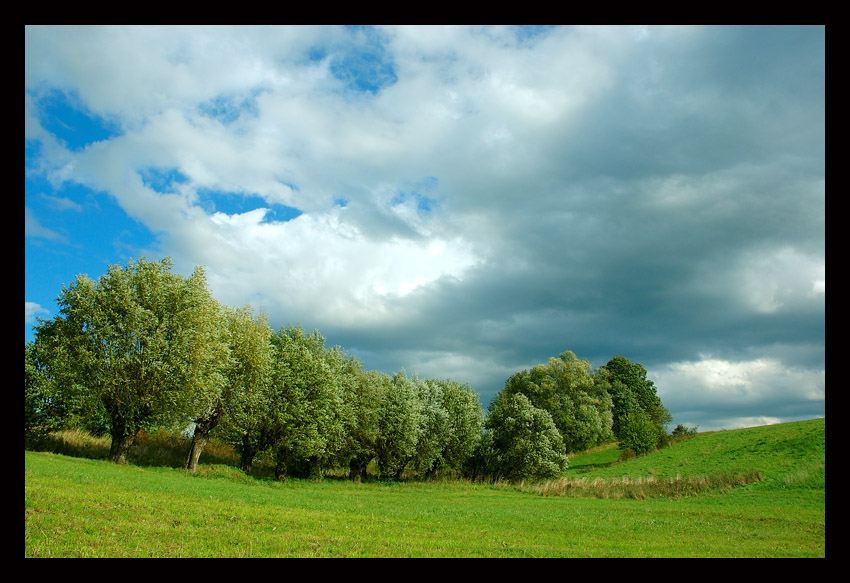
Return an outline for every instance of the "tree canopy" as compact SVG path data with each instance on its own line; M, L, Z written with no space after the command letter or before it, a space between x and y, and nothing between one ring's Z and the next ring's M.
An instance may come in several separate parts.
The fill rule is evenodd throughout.
M131 261L125 266L112 265L96 282L82 274L68 287L64 287L58 299L59 315L51 321L41 321L36 328L38 352L45 362L53 379L66 394L75 393L82 407L102 412L113 440L109 456L112 461L124 462L135 437L141 429L158 424L168 424L196 413L210 402L210 395L218 393L224 380L220 364L228 358L228 348L221 333L221 310L207 289L204 271L198 267L188 279L171 273L172 262L167 258L159 262Z
M194 428L186 465L190 471L196 471L199 458L213 431L227 417L231 417L231 426L241 422L251 424L244 416L255 415L269 389L274 359L274 352L270 340L273 333L265 315L255 316L249 306L237 309L224 307L223 333L229 349L228 358L220 363L224 380L219 386L219 392L206 392L207 402L201 404L197 415L191 418Z
M609 392L611 394L613 418L612 430L618 439L632 441L636 432L645 434L646 430L638 426L645 426L644 417L655 427L656 445L665 437L667 424L672 421L672 417L658 396L653 381L647 378L647 370L639 363L634 363L622 356L615 356L599 370L605 375L610 383Z
M489 466L495 478L512 480L553 478L562 474L567 469L568 461L561 435L548 411L533 406L530 400L522 392L500 398L492 402L486 423L486 427L491 434L492 459Z
M557 358L550 358L548 362L514 374L508 380L502 392L508 396L522 393L533 406L547 411L561 434L567 451L580 451L611 440L613 436L612 429L612 404L608 389L608 383L604 377L592 373L592 368L588 361L578 359L572 352L566 351Z

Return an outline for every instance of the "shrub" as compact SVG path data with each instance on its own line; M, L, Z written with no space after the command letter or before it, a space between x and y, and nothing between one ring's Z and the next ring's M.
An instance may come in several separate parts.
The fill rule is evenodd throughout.
M674 429L670 435L671 442L676 442L684 440L694 436L697 432L698 426L695 426L691 428L688 428L681 424L678 424Z
M628 461L635 458L637 455L634 450L630 448L626 448L620 453L618 460L622 462L624 461Z

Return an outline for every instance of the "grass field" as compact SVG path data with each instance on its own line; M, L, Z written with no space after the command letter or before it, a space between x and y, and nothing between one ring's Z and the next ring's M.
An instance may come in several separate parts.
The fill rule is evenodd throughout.
M573 458L566 479L547 484L475 484L462 481L352 483L342 479L273 481L252 478L225 464L204 464L196 476L169 466L114 465L104 461L43 452L25 451L25 557L825 557L825 423L824 419L700 435L679 444L627 462L617 463L617 448L601 448ZM682 490L677 496L651 485L678 480L710 481L709 487L699 492ZM563 487L571 480L587 487Z

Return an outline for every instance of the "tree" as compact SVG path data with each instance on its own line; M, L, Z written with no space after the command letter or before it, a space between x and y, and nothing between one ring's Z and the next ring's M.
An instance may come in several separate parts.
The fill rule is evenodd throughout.
M635 413L642 413L649 418L656 430L656 443L666 435L666 425L672 421L672 417L656 393L656 388L653 382L647 378L647 370L639 363L633 363L623 356L616 356L600 369L609 380L613 407L613 430L616 437L622 441L624 434L624 421Z
M344 400L350 413L347 418L347 424L345 430L345 441L340 455L341 459L346 460L349 468L349 479L353 481L364 480L367 476L367 466L376 457L380 432L379 422L381 401L391 381L388 375L375 371L364 371L358 362L356 367L352 362L349 382L343 384Z
M467 459L472 455L481 439L483 427L484 416L478 395L467 385L446 379L429 379L424 383L431 388L432 402L431 409L437 412L430 415L430 424L425 429L424 435L430 443L430 455L419 460L419 465L426 478L433 478L438 470L444 467L461 470Z
M59 390L77 394L91 411L100 410L105 414L112 439L109 460L124 464L139 430L161 424L184 422L210 400L208 395L218 393L223 380L219 364L227 359L227 346L221 335L221 311L207 289L204 271L199 267L187 278L171 273L172 263L168 257L157 263L142 259L124 266L112 265L96 282L82 274L68 287L64 287L58 299L59 316L36 325L36 343Z
M426 421L419 395L418 379L408 378L403 370L391 377L386 385L380 400L378 418L378 438L376 444L376 456L382 477L400 480L407 465L414 457Z
M44 365L37 353L35 342L26 342L25 347L25 440L37 440L62 427L68 414L68 404L62 400L46 370Z
M315 330L307 335L300 326L290 326L280 331L272 338L277 350L273 378L276 417L274 422L280 436L275 450L276 474L278 478L288 475L303 477L309 475L316 476L320 474L322 463L333 456L338 448L342 447L344 437L345 415L341 378L337 374L340 369L332 364L332 355L326 350L324 337Z
M536 365L532 369L519 372L509 378L502 392L507 395L524 394L534 407L548 411L561 435L567 452L579 451L610 441L613 437L612 430L612 403L605 377L592 373L592 368L588 361L578 359L573 352L566 351L557 358L550 358L547 363Z
M437 382L431 382L414 377L416 393L420 408L420 426L418 431L419 435L413 454L408 462L414 471L429 478L434 476L438 467L442 464L442 454L451 432L449 415L442 402L443 387Z
M270 340L273 332L267 323L266 315L254 316L251 307L246 307L238 309L224 307L224 331L230 357L222 363L224 380L218 393L209 393L210 400L197 416L193 418L194 429L185 467L192 472L197 471L198 460L213 431L226 416L234 416L234 425L240 424L239 416L256 407L268 390L273 364L273 352Z
M562 438L549 413L545 410L534 407L526 396L520 393L511 395L502 393L491 404L485 427L489 434L491 452L494 457L487 465L494 473L493 477L497 479L519 480L526 479L539 480L560 476L567 468L568 462Z

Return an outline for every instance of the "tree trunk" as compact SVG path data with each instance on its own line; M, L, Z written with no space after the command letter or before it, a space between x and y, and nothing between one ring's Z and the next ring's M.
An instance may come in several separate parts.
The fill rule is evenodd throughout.
M210 433L209 431L199 431L199 427L196 426L188 453L186 465L186 469L193 473L197 472L198 460L204 448L210 441L209 437Z
M323 476L323 469L321 461L318 456L311 456L308 462L308 466L309 478L314 479L321 479Z
M218 412L209 417L196 421L191 445L187 456L186 469L193 473L197 471L198 460L205 446L209 443L211 432L218 424L222 414Z
M253 460L257 452L252 446L248 433L244 433L242 440L242 449L240 461L240 469L244 472L249 475L251 474Z
M434 462L432 462L428 469L425 473L425 479L430 481L436 479L436 474L440 464L436 459Z
M136 437L136 433L127 433L125 424L121 422L117 428L114 422L113 427L111 432L112 438L109 455L109 461L120 464L124 464L128 463L128 455Z
M359 456L351 459L349 463L349 480L357 482L367 480L367 467L372 458L371 456Z
M403 473L407 464L406 463L401 465L400 465L395 472L392 478L396 481L401 481Z
M286 462L282 457L278 457L275 462L274 475L275 480L281 481L286 479L287 466Z
M220 401L216 408L207 416L196 421L192 442L187 456L186 469L193 473L197 471L198 460L205 446L209 443L212 430L219 424L223 414L223 409Z
M109 456L109 461L120 464L127 464L129 452L140 429L130 429L127 418L123 416L118 408L113 406L112 402L104 401L106 408L109 413L111 442Z

